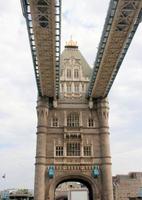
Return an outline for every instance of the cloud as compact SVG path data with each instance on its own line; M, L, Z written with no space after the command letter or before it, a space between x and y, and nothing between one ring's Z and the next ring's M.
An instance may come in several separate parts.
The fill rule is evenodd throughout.
M0 184L0 189L7 188L20 187L33 188L34 164L35 151L36 123L36 111L35 109L37 92L35 82L34 73L30 50L28 40L28 35L26 31L26 27L25 22L23 18L21 10L20 1L15 1L9 0L8 4L0 2L0 29L2 30L0 33L0 44L1 42L0 51L1 70L0 77L0 121L1 126L0 139L0 151L1 163L0 168L1 176L6 172L6 180L2 180Z
M112 153L113 169L113 174L123 173L127 173L130 171L141 171L142 163L141 157L142 153L141 144L142 138L141 131L142 131L141 127L142 111L141 107L142 103L142 95L141 91L142 85L142 80L141 76L142 72L141 63L142 65L142 59L140 55L142 50L142 45L140 45L140 41L142 29L142 25L140 24L125 58L119 72L113 85L109 95L110 105L110 110L111 144Z

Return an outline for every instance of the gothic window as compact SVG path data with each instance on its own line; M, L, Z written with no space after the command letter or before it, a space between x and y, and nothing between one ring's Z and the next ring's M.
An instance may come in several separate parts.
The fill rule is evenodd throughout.
M91 146L89 144L88 146L84 146L84 156L91 156Z
M67 84L67 93L71 93L72 92L71 88L71 84Z
M52 122L52 126L54 127L58 127L58 118L57 117L53 117Z
M71 78L71 69L67 69L67 78Z
M70 113L67 117L67 126L72 127L79 127L79 117L78 113Z
M80 143L78 142L75 142L71 143L67 143L67 156L80 156Z
M75 93L79 93L79 84L75 84L74 87L74 91Z
M78 78L79 77L79 73L78 69L75 69L74 72L74 78Z
M89 118L88 121L88 127L93 127L94 125L94 120L91 118Z
M56 156L63 156L63 146L56 146Z

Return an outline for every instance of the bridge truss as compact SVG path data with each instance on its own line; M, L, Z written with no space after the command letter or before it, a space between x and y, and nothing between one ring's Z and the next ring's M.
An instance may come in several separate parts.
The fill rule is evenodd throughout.
M27 25L29 38L33 61L36 80L38 91L38 96L44 96L54 98L58 97L59 93L59 84L60 62L60 57L61 35L61 0L21 0L23 15L25 16Z
M91 78L89 88L87 93L87 97L99 98L103 98L107 96L115 78L123 60L129 47L139 24L142 19L142 0L111 0L110 3L105 23L98 50L93 70L93 74Z
M33 60L36 79L39 97L40 96L50 97L56 99L59 95L60 62L61 31L61 0L21 0L22 7L24 15L26 19L32 55ZM86 96L89 98L103 98L107 96L124 58L130 45L134 35L142 18L142 0L111 0L110 3L105 23L98 50L94 66L92 75Z

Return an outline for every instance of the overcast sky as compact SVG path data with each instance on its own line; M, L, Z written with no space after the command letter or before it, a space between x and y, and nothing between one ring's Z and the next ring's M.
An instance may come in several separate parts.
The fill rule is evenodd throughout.
M33 188L34 172L34 165L36 133L36 108L37 91L36 87L33 67L29 45L28 36L24 18L23 18L20 4L20 0L8 0L8 2L0 1L0 61L1 65L0 80L0 189L7 188ZM142 24L140 24L132 43L126 56L113 86L109 95L110 109L110 129L111 137L112 167L113 175L118 174L125 174L131 171L142 171L142 108L142 41L141 37L142 31ZM78 42L79 48L92 67L96 54L108 6L110 0L77 0L63 0L62 35L62 46L64 46L65 41L69 40L71 35ZM1 178L3 174L7 174L5 179Z

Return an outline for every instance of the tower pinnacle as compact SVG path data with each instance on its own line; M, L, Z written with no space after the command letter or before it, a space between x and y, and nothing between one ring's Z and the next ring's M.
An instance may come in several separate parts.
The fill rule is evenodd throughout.
M66 41L65 49L66 48L78 48L77 41L75 41L72 39L72 35L69 41Z

